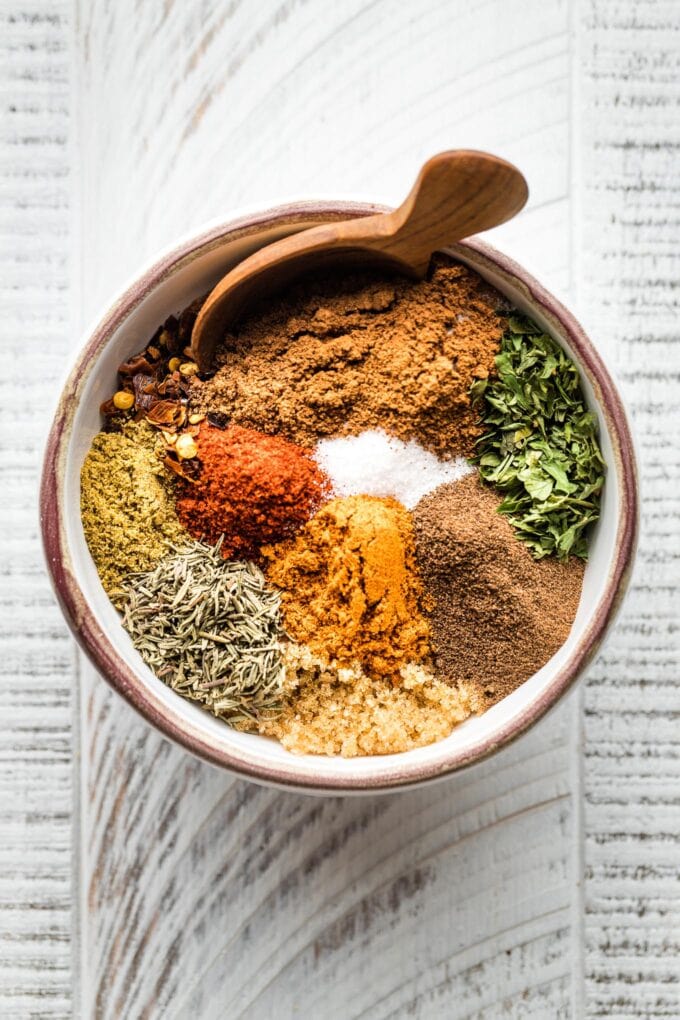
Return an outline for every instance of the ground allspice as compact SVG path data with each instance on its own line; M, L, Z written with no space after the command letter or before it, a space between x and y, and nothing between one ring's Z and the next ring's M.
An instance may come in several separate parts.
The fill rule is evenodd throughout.
M307 280L288 290L284 296L265 302L225 340L217 356L217 372L210 380L192 382L192 405L202 411L223 414L236 423L284 436L306 446L326 436L353 435L378 427L403 440L416 439L438 455L472 454L475 440L481 433L478 411L470 407L469 390L473 380L486 377L493 369L505 322L498 309L504 300L473 271L442 256L434 258L428 279L421 281L364 273Z
M488 707L507 695L544 665L567 639L579 603L585 563L575 558L563 563L551 557L536 561L527 546L519 542L508 520L498 513L499 497L494 490L483 485L475 474L443 486L422 499L414 511L416 560L425 588L435 601L430 617L436 676L478 691L482 707Z

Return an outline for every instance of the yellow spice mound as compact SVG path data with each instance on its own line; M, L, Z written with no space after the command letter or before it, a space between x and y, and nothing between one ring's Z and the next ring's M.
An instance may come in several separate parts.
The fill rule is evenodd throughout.
M262 549L269 562L267 578L281 590L285 627L293 640L307 645L333 663L343 667L357 661L373 675L392 676L407 662L424 660L429 653L429 626L419 608L423 590L415 570L412 524L409 513L394 499L367 496L355 496L332 500L319 510L295 539Z
M260 722L260 733L277 738L292 753L336 755L347 757L396 753L433 743L449 735L456 725L481 708L474 692L456 688L437 680L425 668L411 663L401 667L397 683L369 677L357 666L337 669L329 666L307 647L289 643L283 651L286 678L284 687L287 692L282 713L275 719Z

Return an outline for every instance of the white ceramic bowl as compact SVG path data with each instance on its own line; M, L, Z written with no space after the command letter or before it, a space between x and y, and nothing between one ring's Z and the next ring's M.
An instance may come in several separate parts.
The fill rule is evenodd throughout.
M194 237L163 255L108 307L96 328L86 337L60 400L46 449L41 492L41 524L48 567L62 610L78 641L104 678L157 729L205 760L261 782L316 792L374 792L419 784L447 774L486 757L521 734L555 704L584 671L610 627L628 581L636 548L638 511L637 477L633 443L620 397L598 353L570 313L519 266L489 246L474 239L446 250L477 271L552 335L578 363L587 400L600 422L600 440L608 468L601 518L593 532L579 610L568 640L543 668L508 697L481 716L464 722L447 738L435 744L395 755L348 759L293 755L272 739L237 732L172 691L153 675L133 647L100 583L84 537L79 510L79 474L84 457L100 425L99 405L115 388L117 366L145 343L162 321L208 290L229 267L261 246L290 233L324 222L377 212L379 207L341 202L314 202L289 205L236 219Z

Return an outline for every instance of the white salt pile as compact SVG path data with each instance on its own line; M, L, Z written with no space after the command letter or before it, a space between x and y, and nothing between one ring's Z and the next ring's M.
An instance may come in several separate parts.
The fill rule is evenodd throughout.
M413 439L406 443L379 430L371 430L352 437L344 437L320 441L316 448L316 460L330 478L337 496L362 495L391 496L399 501L408 509L414 508L422 497L444 483L454 482L474 470L463 457L443 462Z

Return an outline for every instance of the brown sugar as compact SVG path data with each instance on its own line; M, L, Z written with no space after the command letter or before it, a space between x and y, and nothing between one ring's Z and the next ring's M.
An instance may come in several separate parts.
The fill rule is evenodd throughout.
M434 258L428 280L420 281L363 273L304 281L280 297L265 303L226 340L217 358L217 371L212 379L194 381L191 400L196 408L269 433L279 433L307 447L324 436L357 434L367 429L380 428L404 440L415 439L440 456L472 453L474 442L481 432L467 394L472 382L491 373L505 322L498 311L504 300L474 272L444 256Z
M427 592L435 599L430 619L436 676L453 684L472 685L483 697L485 708L506 696L543 666L566 640L578 607L584 571L583 561L574 558L562 563L551 557L536 561L525 544L518 541L508 520L497 512L500 499L494 490L483 485L474 474L452 485L444 485L421 500L414 512L417 564Z
M372 675L393 676L404 663L423 660L429 653L429 628L418 606L422 588L414 571L412 525L409 513L394 499L366 496L355 496L333 500L321 508L294 539L262 550L268 562L267 579L281 590L284 625L293 640L307 645L333 663L342 666L358 663Z
M398 684L384 679L369 678L359 667L338 669L329 666L306 647L292 644L284 648L283 657L286 672L284 710L276 718L260 722L260 733L278 738L285 748L294 753L352 756L397 753L432 743L448 736L456 725L478 710L479 702L474 691L454 688L436 679L423 667L409 664L401 668Z

